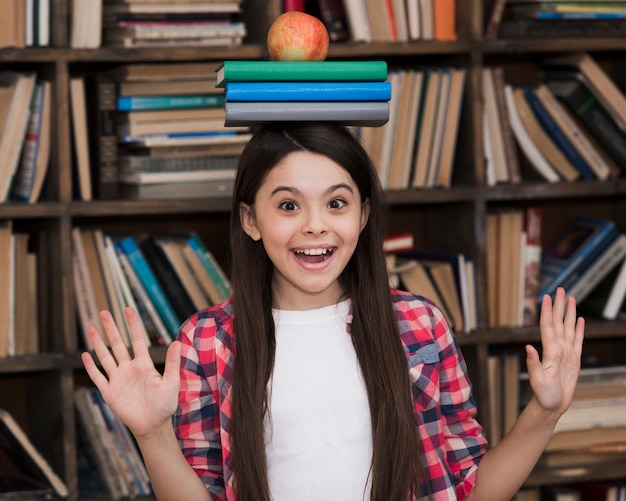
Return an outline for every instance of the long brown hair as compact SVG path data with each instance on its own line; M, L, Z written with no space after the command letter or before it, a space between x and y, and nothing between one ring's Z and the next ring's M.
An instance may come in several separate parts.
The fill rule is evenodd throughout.
M368 156L351 132L339 125L323 123L266 124L257 131L241 155L234 190L231 223L231 279L233 290L235 349L236 354L232 392L232 434L236 493L239 501L269 501L271 497L268 484L264 434L264 417L268 407L267 387L274 365L275 342L271 289L273 266L261 243L248 237L243 230L238 216L240 203L253 204L258 190L270 170L290 153L304 150L325 155L346 170L358 186L362 200L371 202L369 219L361 234L354 254L340 277L340 283L353 305L351 336L367 389L371 415L373 444L371 501L406 501L410 493L417 495L419 485L423 483L419 437L414 416L407 362L402 347L390 296L382 242L386 213L386 207L377 174Z

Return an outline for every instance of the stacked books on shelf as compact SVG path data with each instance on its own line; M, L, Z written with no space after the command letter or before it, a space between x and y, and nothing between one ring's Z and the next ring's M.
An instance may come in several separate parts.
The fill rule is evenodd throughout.
M474 268L474 262L460 253L448 252L426 252L412 249L412 245L387 251L387 265L391 286L399 288L427 298L439 307L456 334L469 333L477 328L477 310Z
M0 288L0 316L3 320L0 324L0 357L34 354L39 353L39 345L38 290L44 288L39 281L37 270L39 266L38 255L29 245L32 239L30 234L14 228L11 221L1 221L0 226L0 274L3 278Z
M238 19L241 11L241 0L202 1L184 2L147 2L139 0L104 0L102 10L103 44L108 45L130 47L214 46L230 47L241 45L246 33L245 24Z
M547 2L520 0L494 0L501 12L491 9L493 26L490 32L492 37L508 38L531 37L557 38L568 37L622 37L626 31L626 5L621 1L577 1L559 0Z
M443 67L423 70L394 70L389 72L388 80L394 89L390 102L389 121L381 128L362 127L361 132L362 142L376 166L383 188L390 190L405 190L411 188L446 188L451 186L465 85L466 70L462 68Z
M119 419L105 402L97 389L80 386L74 390L74 400L77 413L77 426L79 489L82 495L106 496L112 500L131 499L140 496L149 496L153 493L146 469L137 446L127 427Z
M295 0L284 0L283 10L300 10L319 17L327 27L332 41L351 40L357 42L405 42L419 40L453 41L457 39L456 20L456 0L396 0L383 2L375 0Z
M44 47L50 45L50 0L27 1L23 0L7 0L2 3L3 11L0 21L0 48L9 47L21 48L30 47Z
M177 63L173 64L132 64L121 67L108 74L101 74L92 84L92 118L91 141L97 196L101 198L158 199L212 197L228 197L231 193L239 154L251 136L247 126L225 128L224 91L215 87L215 72L212 66L199 63Z
M502 67L487 67L483 69L483 93L485 104L483 117L487 184L518 183L525 179L536 179L552 182L584 180L606 180L625 174L626 165L626 97L592 57L586 52L543 60L540 66L542 82L536 85L516 86L505 82ZM524 155L518 160L516 144Z
M515 209L492 211L487 214L486 235L486 251L487 259L486 280L488 324L491 328L537 325L538 307L537 298L539 293L542 240L543 209L531 206L524 209Z
M626 448L626 367L621 365L582 368L579 377L571 405L566 413L560 419L539 463L539 467L569 467L604 463L609 464L624 460ZM527 404L532 395L527 373L522 371L519 375L520 390L518 391L520 410Z
M385 61L226 61L217 67L217 86L225 88L225 123L226 127L249 126L265 122L296 121L332 121L347 125L380 126L389 120L389 101L391 97L391 85L387 80L387 66Z
M149 345L167 345L175 338L182 323L195 312L224 300L230 295L230 283L224 271L198 235L193 232L156 236L147 234L112 237L101 230L75 227L72 232L73 246L73 276L75 284L75 297L80 325L86 348L93 348L85 332L90 324L100 325L97 312L103 310L111 311L126 342L130 343L129 333L123 313L125 307L130 306L137 311L144 327Z
M50 159L51 87L50 82L38 79L36 74L10 71L2 71L0 75L0 156L3 160L0 166L0 202L11 201L34 203L40 198Z

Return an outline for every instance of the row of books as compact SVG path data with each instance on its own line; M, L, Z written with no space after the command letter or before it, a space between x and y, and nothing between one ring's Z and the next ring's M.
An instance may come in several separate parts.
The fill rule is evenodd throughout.
M506 82L503 67L487 67L483 69L482 81L485 106L483 110L483 133L486 162L486 178L488 186L500 183L518 183L527 176L551 182L593 179L605 180L623 175L626 167L626 97L592 57L584 52L545 60L540 67L542 83L532 86L515 86ZM524 172L522 159L517 154L518 147L530 168Z
M318 17L324 22L328 29L331 41L336 42L348 40L359 42L404 42L422 40L452 41L457 39L456 18L456 0L389 0L385 1L373 0L283 0L283 11L305 11Z
M72 78L72 85L76 79L76 92L71 94L73 110L81 119L74 122L80 125L73 127L77 179L81 188L76 195L81 200L126 198L133 199L152 199L230 196L238 155L250 138L249 127L235 127L225 128L224 91L216 88L216 73L211 65L196 63L175 63L171 64L131 64L100 74L93 78Z
M596 318L615 319L626 309L626 236L613 221L589 217L575 217L549 245L544 245L542 233L543 211L540 207L528 207L524 209L513 209L490 212L487 216L486 239L487 247L487 285L488 323L491 328L537 325L539 305L544 294L553 295L558 287L563 287L567 294L576 298L579 312Z
M77 460L79 487L80 495L103 496L114 500L135 498L139 496L149 496L153 493L149 478L139 450L130 432L105 402L97 389L80 386L74 390L74 401L77 414Z
M539 462L537 467L573 467L591 464L606 463L626 460L626 367L622 365L600 367L586 367L581 370L572 402L567 412L560 418ZM511 428L533 394L523 362L524 354L518 351L495 351L488 356L489 427L486 431L491 444L495 445Z
M503 38L532 37L576 37L583 36L596 37L623 36L626 28L626 4L622 1L581 1L559 0L547 2L538 0L492 0L487 10L486 25L486 39Z
M539 207L529 207L525 209L515 209L494 211L487 213L486 240L487 267L486 272L486 291L488 324L491 328L533 325L537 323L540 266L542 255L542 235L543 213Z
M50 160L51 110L51 86L49 81L39 79L35 73L29 72L1 71L0 76L0 156L3 160L0 166L0 202L11 201L35 203L40 197Z
M75 296L79 322L85 344L88 349L92 348L86 332L90 324L101 325L97 313L103 309L111 311L126 342L130 345L129 330L123 314L125 306L133 307L138 313L146 334L146 340L149 345L167 345L175 338L182 322L197 311L222 301L230 295L230 284L224 271L198 235L193 233L156 236L145 234L113 237L99 229L88 229L76 227L72 230L73 248L73 272Z
M415 188L449 187L451 183L465 86L466 69L444 67L419 70L395 70L390 72L388 79L393 89L388 123L378 129L367 127L361 129L361 140L377 168L383 189L400 190Z
M387 265L389 274L390 285L424 297L435 303L442 311L456 334L471 333L477 326L477 313L476 290L473 260L467 258L463 254L443 251L436 252L419 251L412 249L412 245L394 250L390 245L386 244Z
M0 22L0 48L9 47L21 48L32 47L44 47L50 45L50 0L5 0L2 4L3 12Z
M127 0L82 0L72 2L70 17L71 21L70 46L74 48L97 48L102 44L110 46L135 47L208 46L236 46L241 45L246 34L245 24L238 19L241 11L241 0L234 0L182 2L150 2Z
M387 64L383 61L226 61L217 68L217 85L224 88L226 100L225 105L225 123L226 127L245 126L274 121L332 121L355 126L380 126L389 120L389 102L392 92L391 85L387 80Z
M3 278L0 284L0 357L31 354L39 353L38 296L37 271L38 266L37 255L29 246L30 234L13 229L11 221L1 221L0 226L0 274Z

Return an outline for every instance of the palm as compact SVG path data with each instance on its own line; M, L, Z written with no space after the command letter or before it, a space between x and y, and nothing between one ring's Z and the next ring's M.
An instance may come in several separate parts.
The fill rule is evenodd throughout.
M90 337L94 345L94 350L101 364L106 376L96 366L91 356L87 353L83 354L83 361L89 375L102 394L103 398L113 411L136 436L142 436L167 421L176 410L179 385L178 367L180 354L179 343L173 343L168 350L163 376L157 371L147 349L142 329L134 311L130 310L127 314L135 357L131 357L121 338L113 320L108 312L101 313L101 319L111 345L111 353L106 347L94 326L90 330Z
M553 306L549 296L544 297L542 303L540 323L543 352L541 360L535 348L529 347L527 364L532 388L537 399L544 409L557 412L561 414L568 408L573 396L579 372L584 326L583 318L576 319L576 311L574 298L569 297L565 308L565 292L560 288L556 294Z

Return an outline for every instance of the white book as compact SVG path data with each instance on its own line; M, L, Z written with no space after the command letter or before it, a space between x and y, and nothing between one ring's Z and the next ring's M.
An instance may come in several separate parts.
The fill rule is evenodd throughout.
M352 40L356 42L372 42L372 36L369 19L367 15L367 12L365 0L344 0L344 5Z
M422 21L421 22L420 1L418 0L407 0L406 4L407 16L407 21L409 33L409 38L411 41L420 40L422 35L422 31L421 27Z
M622 263L621 267L612 289L611 294L608 300L603 313L604 318L615 319L626 296L626 258Z
M520 118L514 100L512 87L509 85L505 85L505 94L510 122L514 135L520 147L530 162L534 165L537 170L541 172L548 182L555 182L559 181L559 177L532 140L528 134Z
M419 0L420 4L421 38L423 40L434 40L434 28L433 5L434 0Z

